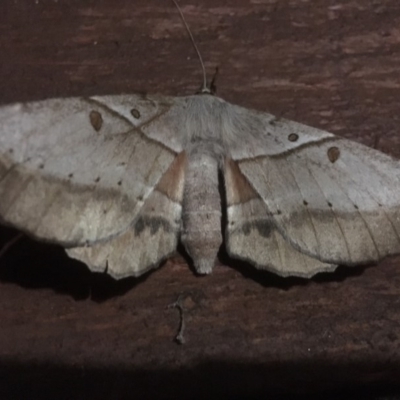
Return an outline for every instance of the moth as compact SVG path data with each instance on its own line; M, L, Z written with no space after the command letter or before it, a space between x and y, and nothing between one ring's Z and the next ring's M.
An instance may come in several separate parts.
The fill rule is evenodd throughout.
M197 95L181 97L126 95L55 99L0 107L0 216L2 223L13 226L40 240L58 244L66 248L68 255L84 262L93 271L106 271L116 279L141 275L172 254L181 239L199 274L211 273L219 249L224 240L228 254L280 275L308 277L322 271L333 271L338 264L353 265L371 263L400 252L400 161L366 146L305 125L232 104L206 92Z

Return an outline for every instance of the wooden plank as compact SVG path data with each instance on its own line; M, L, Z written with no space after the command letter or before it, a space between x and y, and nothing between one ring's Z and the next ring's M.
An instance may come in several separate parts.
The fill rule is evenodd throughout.
M0 396L39 393L62 398L73 392L97 398L115 398L139 393L142 398L225 396L254 396L282 393L335 393L347 387L395 389L400 375L400 258L391 258L374 267L349 269L342 267L334 274L322 274L310 280L280 278L221 256L221 263L210 276L198 278L179 255L145 277L117 282L106 276L89 273L84 265L67 258L61 249L24 239L0 259ZM400 4L395 0L372 2L346 0L336 3L323 1L182 1L182 7L211 75L219 65L218 94L227 100L251 108L261 109L373 145L377 140L380 149L400 158L399 112ZM201 70L173 2L152 0L55 1L2 0L0 7L0 103L35 100L47 97L142 92L182 95L194 93L201 84ZM178 311L166 307L184 293L186 345L178 345L173 340L179 325ZM1 228L1 246L16 232Z

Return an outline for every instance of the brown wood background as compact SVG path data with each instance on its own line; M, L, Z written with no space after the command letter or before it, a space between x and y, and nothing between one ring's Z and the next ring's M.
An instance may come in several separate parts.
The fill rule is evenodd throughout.
M24 239L0 259L0 398L114 399L126 397L156 398L253 397L301 393L331 395L361 390L367 393L395 391L400 380L400 257L385 260L377 266L349 269L342 267L334 274L323 274L311 280L279 278L227 259L224 255L212 275L198 278L179 255L145 277L117 282L106 276L90 274L84 265L68 259L61 249ZM302 0L181 0L181 6L203 55L210 77L219 66L218 94L225 99L244 106L264 110L351 138L400 157L400 3L396 0ZM45 97L143 92L182 95L195 93L201 82L201 70L178 14L170 0L0 0L0 103L37 100ZM178 345L173 340L179 325L179 312L167 308L182 292L185 296L186 345ZM0 246L15 234L11 229L0 229Z

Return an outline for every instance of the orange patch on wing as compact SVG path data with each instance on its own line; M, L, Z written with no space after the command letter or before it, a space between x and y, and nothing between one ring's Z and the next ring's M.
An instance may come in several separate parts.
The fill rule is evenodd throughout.
M181 152L174 160L169 168L160 180L157 185L155 189L166 196L173 201L181 203L183 198L183 194L185 179L185 174L187 159L185 152Z
M225 162L225 166L224 173L227 202L228 206L235 204L246 203L246 202L259 197L257 193L252 187L246 178L241 172L236 162L231 159L226 158Z

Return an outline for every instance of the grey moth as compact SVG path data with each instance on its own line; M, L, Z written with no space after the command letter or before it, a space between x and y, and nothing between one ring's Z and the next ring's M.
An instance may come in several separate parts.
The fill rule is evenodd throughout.
M181 239L199 274L210 274L224 238L228 254L280 275L310 277L318 272L334 270L338 264L353 265L375 262L389 255L400 253L400 161L371 148L318 129L231 104L211 94L204 93L185 97L125 95L56 99L0 106L0 218L3 223L20 229L36 239L58 244L65 248L69 256L84 261L92 271L106 271L116 279L141 275L172 254Z

